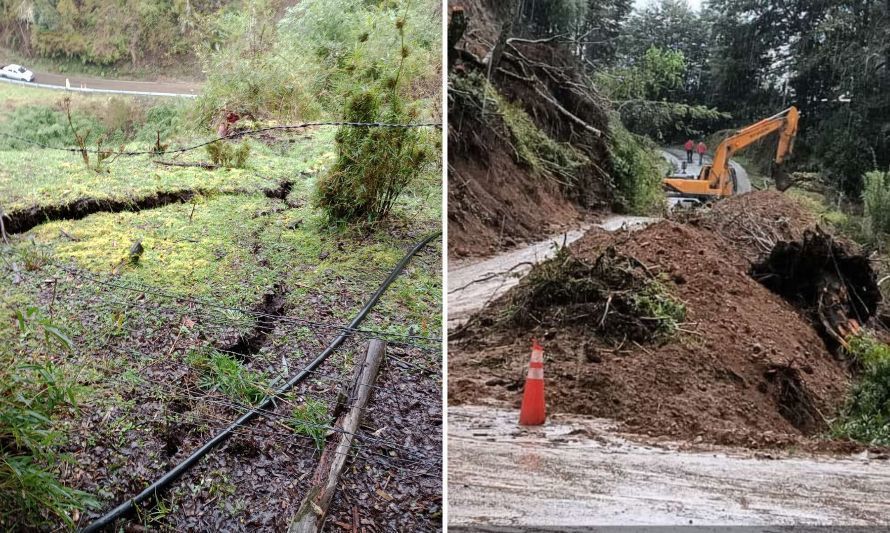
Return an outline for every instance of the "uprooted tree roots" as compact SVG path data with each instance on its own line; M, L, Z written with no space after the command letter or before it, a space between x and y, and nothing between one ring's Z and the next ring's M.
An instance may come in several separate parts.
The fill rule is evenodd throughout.
M591 265L574 255L566 248L562 248L553 259L537 265L520 283L507 309L505 320L521 326L543 323L572 324L587 324L606 338L627 339L643 342L668 337L676 331L686 314L685 306L669 294L663 285L637 260L617 253L614 248L608 247Z
M848 337L858 331L876 311L881 297L876 276L865 256L853 254L829 235L818 230L805 232L802 241L780 241L765 259L751 267L751 275L766 287L812 315L828 336L844 347Z

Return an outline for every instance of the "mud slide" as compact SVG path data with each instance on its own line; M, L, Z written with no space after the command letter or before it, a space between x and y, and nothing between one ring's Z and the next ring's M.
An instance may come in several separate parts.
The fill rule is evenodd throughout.
M528 309L529 276L500 298L492 297L496 288L476 288L475 307L486 307L453 333L449 348L450 513L452 525L669 524L876 524L890 521L885 484L890 478L886 449L859 454L865 447L849 441L825 439L828 423L842 403L851 379L850 370L832 354L807 308L757 282L749 270L780 241L795 242L806 236L816 221L801 207L780 192L770 191L739 195L681 220L663 220L632 232L589 231L570 246L569 254L592 268L607 258L626 259L619 271L653 276L686 306L679 339L639 340L627 325L617 324L624 338L613 338L596 326L619 311L620 292L612 292L605 309L573 302L552 302L558 291L539 295L531 321L514 309ZM517 411L528 361L529 337L544 339L549 413L556 413L542 429L519 428ZM489 269L509 267L504 259ZM543 268L536 279L554 271ZM575 264L567 259L560 268Z
M876 525L890 522L890 464L866 453L838 458L786 454L781 457L721 447L691 449L676 443L654 443L618 433L609 421L583 417L555 416L542 428L519 428L517 411L485 407L451 406L449 410L449 526L535 526L684 525Z

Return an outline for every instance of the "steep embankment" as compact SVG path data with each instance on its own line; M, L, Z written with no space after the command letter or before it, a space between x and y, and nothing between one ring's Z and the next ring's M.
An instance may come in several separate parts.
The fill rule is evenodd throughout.
M606 105L582 77L581 70L564 44L551 40L544 42L511 38L509 6L490 0L461 0L453 3L449 31L449 253L454 257L485 254L545 235L576 221L583 212L610 204L609 172Z

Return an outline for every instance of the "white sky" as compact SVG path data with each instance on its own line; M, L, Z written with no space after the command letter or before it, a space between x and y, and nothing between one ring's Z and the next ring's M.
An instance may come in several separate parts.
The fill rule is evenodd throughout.
M638 9L642 8L658 0L634 0L634 8ZM702 0L686 0L688 5L695 10L698 11L701 9Z

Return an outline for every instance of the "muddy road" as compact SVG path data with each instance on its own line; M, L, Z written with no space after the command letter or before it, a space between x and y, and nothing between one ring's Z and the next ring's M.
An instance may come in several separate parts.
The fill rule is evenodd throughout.
M788 447L785 451L754 451L741 447L703 445L698 442L670 442L620 433L611 420L556 414L541 428L520 428L517 412L494 400L484 398L481 405L449 406L449 513L451 526L684 525L736 525L829 524L862 525L890 524L890 461L885 457L865 454L840 456L804 454ZM553 254L554 242L572 242L583 236L583 229L473 264L459 264L449 272L450 328L518 282L517 276L504 276L504 272L526 272L532 264ZM603 229L613 230L623 222L639 226L647 220L627 220L601 223ZM460 346L451 344L452 360L461 360Z
M678 443L648 443L637 437L618 434L608 420L556 415L540 428L519 428L517 411L481 406L449 407L449 520L451 526L618 525L823 525L827 524L874 525L890 523L890 461L862 455L842 457L776 455L719 447L690 450Z

